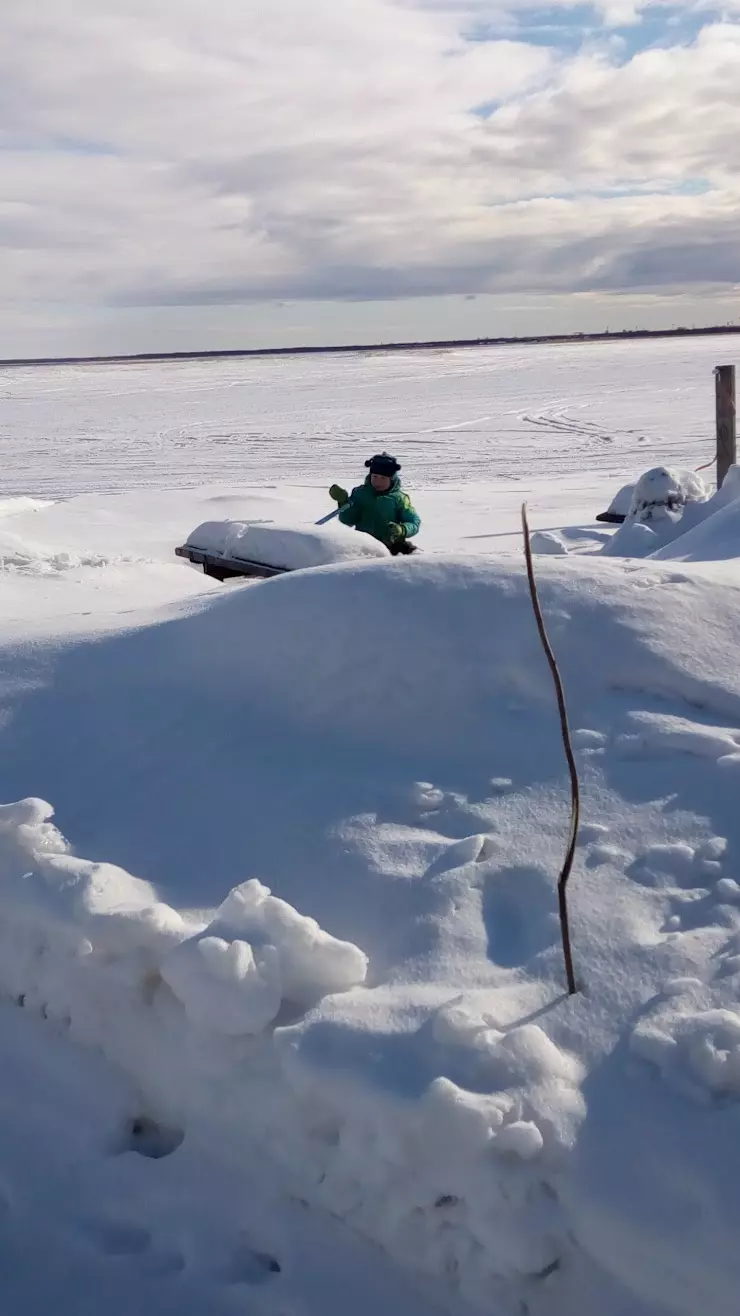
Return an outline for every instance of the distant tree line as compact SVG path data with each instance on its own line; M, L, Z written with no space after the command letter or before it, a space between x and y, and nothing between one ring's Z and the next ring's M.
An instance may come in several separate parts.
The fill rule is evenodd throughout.
M284 356L318 354L374 353L410 350L438 350L498 346L518 346L648 339L656 339L735 334L740 333L740 324L719 325L651 330L645 329L628 329L615 331L527 336L508 336L361 344L234 349L105 355L31 358L0 358L0 368L5 367L147 362Z

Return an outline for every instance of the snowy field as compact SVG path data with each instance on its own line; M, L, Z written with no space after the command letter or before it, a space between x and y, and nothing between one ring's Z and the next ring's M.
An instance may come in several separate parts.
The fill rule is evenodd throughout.
M316 486L361 463L368 446L402 452L409 479L415 488L491 480L529 484L534 475L552 479L590 474L613 477L663 461L692 466L712 457L714 366L736 358L738 338L671 341L355 355L0 370L0 465L5 493L58 497L215 483Z
M720 495L634 515L620 532L593 522L619 487L657 464L693 469L713 457L713 365L734 360L738 340L0 371L0 973L3 1076L0 1146L0 1307L11 1316L48 1312L254 1313L258 1316L475 1316L735 1316L740 1275L740 827L736 804L740 765L740 485L736 471ZM364 457L383 446L398 454L424 522L415 559L350 561L261 583L215 584L173 554L199 523L227 520L305 527L328 511L327 484L360 480ZM565 996L555 886L566 839L569 802L558 720L526 590L517 517L528 500L545 615L566 683L583 791L583 823L570 892L579 994Z

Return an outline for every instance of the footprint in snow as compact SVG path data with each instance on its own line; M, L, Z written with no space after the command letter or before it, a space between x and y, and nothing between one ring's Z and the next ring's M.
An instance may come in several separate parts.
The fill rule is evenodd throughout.
M79 1223L80 1231L99 1252L111 1257L124 1256L140 1256L150 1249L152 1240L150 1232L145 1228L131 1223L100 1219L102 1220L84 1220Z
M488 941L488 956L492 963L504 968L520 967L555 943L558 937L556 892L549 877L540 869L519 867L495 872L487 879L483 893L482 913Z
M151 1234L146 1228L130 1222L100 1219L78 1221L79 1230L93 1248L105 1257L136 1260L138 1267L152 1277L179 1274L185 1267L184 1258L176 1248L154 1248Z
M624 871L633 859L632 854L613 845L603 844L590 846L586 860L586 866L591 869L611 865Z
M234 1248L216 1274L226 1284L243 1284L249 1286L260 1286L271 1281L281 1273L282 1268L278 1260L270 1253L254 1248L247 1239L242 1239Z
M660 930L664 933L683 933L710 928L719 928L734 932L740 931L740 912L737 907L737 899L740 894L740 887L735 891L728 891L724 894L715 890L711 892L700 889L683 893L672 902L672 912Z
M127 1121L122 1132L114 1139L110 1151L115 1155L132 1152L149 1159L161 1159L174 1153L184 1140L184 1134L180 1129L164 1125L144 1114Z
M690 845L683 843L654 844L636 857L627 874L642 885L660 888L680 886L688 887L697 885L695 867L695 850Z

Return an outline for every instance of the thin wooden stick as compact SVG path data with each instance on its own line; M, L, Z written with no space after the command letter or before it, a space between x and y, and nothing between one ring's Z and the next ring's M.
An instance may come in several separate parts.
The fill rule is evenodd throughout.
M578 774L572 744L563 684L557 662L548 637L540 604L534 570L526 505L523 503L521 513L527 571L531 600L542 645L551 671L556 693L564 748L570 774L571 794L571 817L567 851L558 882L559 913L566 975L569 996L578 991L574 971L571 944L566 889L574 861L580 817L580 791Z

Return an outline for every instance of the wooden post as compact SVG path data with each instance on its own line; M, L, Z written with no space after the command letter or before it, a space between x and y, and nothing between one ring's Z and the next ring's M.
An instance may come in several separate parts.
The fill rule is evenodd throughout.
M723 365L715 368L717 478L717 488L721 487L730 466L736 463L737 457L736 432L735 377L735 365Z

